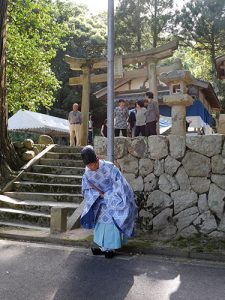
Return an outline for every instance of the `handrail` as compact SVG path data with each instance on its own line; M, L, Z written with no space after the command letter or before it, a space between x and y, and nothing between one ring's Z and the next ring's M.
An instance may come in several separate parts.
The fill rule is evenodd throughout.
M55 144L52 144L48 146L42 151L32 159L26 164L22 167L20 169L21 171L19 173L14 179L7 183L5 187L3 188L1 192L2 194L11 190L13 183L19 179L23 174L26 171L35 163L39 161L41 157L42 157L50 150L56 146Z

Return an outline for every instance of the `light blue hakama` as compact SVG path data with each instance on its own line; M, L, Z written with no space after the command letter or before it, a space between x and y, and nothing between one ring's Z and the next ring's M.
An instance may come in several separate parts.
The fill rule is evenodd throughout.
M118 249L122 247L123 245L127 244L128 239L123 236L118 229L113 223L103 224L105 223L98 223L95 225L94 232L94 242L103 250L109 250Z
M110 162L99 160L99 168L93 172L86 167L82 180L82 191L85 201L85 206L80 221L82 227L88 229L94 229L94 242L104 251L118 249L127 243L128 238L132 236L134 231L135 221L137 214L137 207L134 196L134 192L118 168ZM102 192L104 195L102 198Z

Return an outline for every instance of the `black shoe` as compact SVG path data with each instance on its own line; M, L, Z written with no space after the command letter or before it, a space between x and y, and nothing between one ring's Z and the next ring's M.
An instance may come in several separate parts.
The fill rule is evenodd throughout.
M115 256L115 252L113 251L107 251L103 254L105 254L105 258L110 259L111 259Z
M95 255L103 255L106 253L100 250L102 249L98 248L95 248L91 247L92 254Z

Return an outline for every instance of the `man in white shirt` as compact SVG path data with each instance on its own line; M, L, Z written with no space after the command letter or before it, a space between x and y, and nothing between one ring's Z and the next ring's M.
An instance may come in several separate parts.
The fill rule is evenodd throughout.
M69 113L68 120L70 124L69 126L70 130L70 146L75 146L75 136L76 138L76 146L80 146L80 126L82 122L82 117L81 113L78 109L78 104L76 103L74 103L72 107L73 110Z

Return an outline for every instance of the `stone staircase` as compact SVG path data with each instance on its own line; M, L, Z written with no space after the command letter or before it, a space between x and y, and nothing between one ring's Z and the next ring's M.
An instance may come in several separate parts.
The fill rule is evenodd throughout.
M62 147L57 145L52 148L33 164L23 170L19 176L12 182L10 186L0 197L0 226L5 226L18 227L37 230L49 230L51 217L50 212L52 207L67 208L69 218L79 206L82 201L81 187L81 183L84 167L80 154L81 148Z

